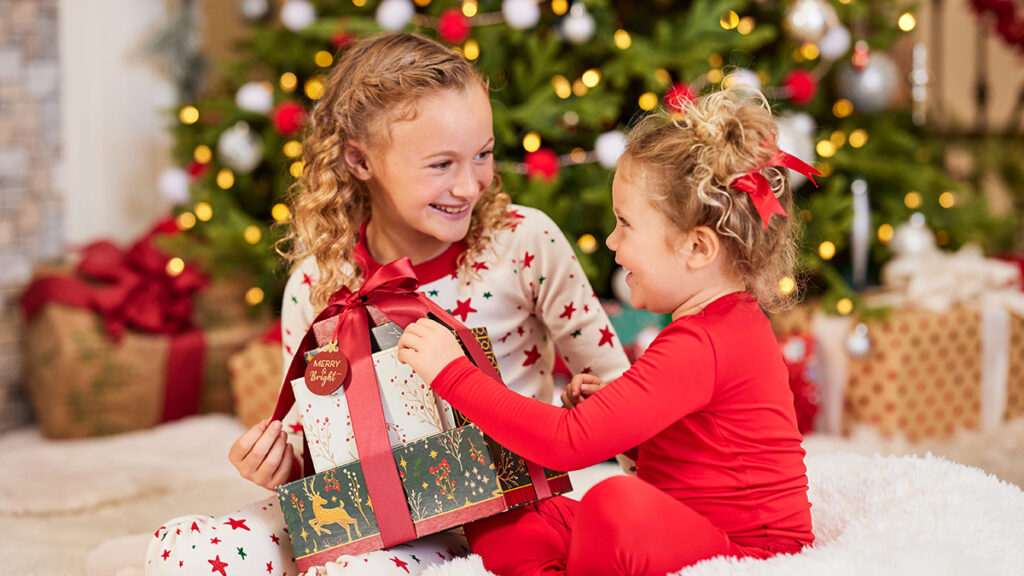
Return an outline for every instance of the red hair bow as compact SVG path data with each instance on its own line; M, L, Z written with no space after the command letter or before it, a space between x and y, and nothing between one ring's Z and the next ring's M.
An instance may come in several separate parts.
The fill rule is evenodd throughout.
M747 192L750 196L765 227L768 228L772 213L787 216L785 211L773 193L770 184L761 172L764 167L771 166L782 167L794 170L804 175L817 187L813 175L821 176L821 173L811 166L799 159L777 148L773 155L767 162L732 182L732 188Z

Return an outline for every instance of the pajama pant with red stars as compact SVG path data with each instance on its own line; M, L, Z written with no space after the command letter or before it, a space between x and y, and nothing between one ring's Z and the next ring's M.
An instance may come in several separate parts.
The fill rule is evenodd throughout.
M196 574L216 574L222 576L297 576L299 571L295 563L286 525L276 496L218 517L193 515L176 518L158 529L147 550L145 576L188 576ZM358 576L363 575L415 575L427 567L469 553L463 536L451 533L441 533L390 548L356 556L341 556L330 565L330 575ZM327 574L326 568L307 570L306 575Z
M615 575L664 575L709 558L721 555L766 558L781 552L798 552L801 544L792 538L767 538L746 539L743 547L704 517L658 488L631 476L616 476L597 484L579 502L565 497L555 497L467 525L465 530L471 550L481 556L485 567L499 576L544 574Z

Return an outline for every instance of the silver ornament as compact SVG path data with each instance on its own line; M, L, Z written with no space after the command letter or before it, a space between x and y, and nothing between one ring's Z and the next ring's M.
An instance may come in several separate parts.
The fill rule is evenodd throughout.
M868 333L868 325L862 322L856 325L854 329L847 337L845 343L846 350L851 356L858 357L863 357L870 353L871 349L871 342Z
M250 173L263 159L263 141L259 134L252 130L246 122L240 121L227 129L218 137L217 148L217 154L220 161L226 166L239 173Z
M594 36L596 25L593 18L582 3L577 2L572 5L567 16L563 19L561 29L563 34L568 41L574 44L581 44L590 40Z
M247 20L251 22L262 20L269 13L269 0L241 0L239 7L241 15Z
M864 68L857 70L850 62L845 62L837 72L837 85L840 95L848 99L857 111L870 113L885 110L891 105L900 83L900 73L897 66L887 54L872 51Z
M778 129L777 138L777 145L779 149L793 155L807 163L813 165L815 158L815 145L813 139L813 134L816 128L814 119L809 114L802 112L797 113L787 112L776 117L776 124ZM790 169L789 174L790 186L795 189L804 183L808 179L798 172Z
M909 222L897 226L889 243L890 248L895 256L921 256L936 253L938 250L934 234L927 226L923 214L914 212Z
M532 0L503 0L501 11L506 22L511 28L520 30L529 29L535 27L539 21L540 17L540 9L537 3Z
M822 0L795 0L786 11L783 22L783 26L791 37L798 42L816 42L822 38L831 27L839 24L839 19L832 5Z

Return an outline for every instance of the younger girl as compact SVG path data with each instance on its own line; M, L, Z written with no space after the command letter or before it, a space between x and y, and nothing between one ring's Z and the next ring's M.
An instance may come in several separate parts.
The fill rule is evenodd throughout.
M613 204L618 224L606 242L627 271L633 307L671 314L672 320L631 368L606 387L597 379L574 378L569 396L582 400L568 411L514 395L476 370L442 326L425 319L410 326L399 341L399 359L410 364L444 398L504 446L547 467L569 471L594 464L638 446L637 477L617 476L598 484L578 502L559 496L466 526L471 549L497 574L665 574L717 555L766 558L778 553L794 553L813 542L805 465L786 368L768 321L759 305L774 308L787 299L778 292L778 279L792 274L791 197L784 165L814 173L812 168L776 149L774 123L763 95L729 89L705 97L668 123L651 117L631 134L613 182ZM586 386L599 389L588 398Z
M487 327L504 381L516 392L548 403L551 399L555 346L572 369L614 379L628 367L628 361L567 240L553 222L539 211L510 204L494 174L492 117L486 82L462 56L436 42L411 34L382 34L359 43L339 60L312 115L312 130L303 143L306 167L295 197L287 257L295 266L285 290L282 319L284 365L288 367L299 343L333 292L345 287L355 291L376 269L401 257L412 259L422 292L470 327ZM275 495L223 517L192 516L176 519L158 530L148 552L147 573L175 574L219 572L223 574L296 574L289 539ZM267 489L314 472L301 469L302 425L296 409L284 421L265 422L250 429L231 448L229 457L242 476ZM409 574L465 551L458 540L442 534L347 561L370 574Z

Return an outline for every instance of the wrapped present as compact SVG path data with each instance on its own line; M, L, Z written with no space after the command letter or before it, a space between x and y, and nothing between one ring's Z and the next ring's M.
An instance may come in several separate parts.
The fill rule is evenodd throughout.
M779 342L784 362L788 370L790 388L793 394L798 428L803 435L815 430L819 407L819 396L815 357L815 344L813 335L806 333L795 333L784 338Z
M401 328L429 314L453 330L473 363L500 382L497 365L484 331L471 331L416 290L418 282L406 257L375 271L356 294L344 290L334 295L304 338L286 376L284 385L273 417L282 417L297 400L301 404L309 465L319 473L277 488L299 568L304 571L345 554L357 554L395 545L572 489L567 473L546 470L501 448L458 414L438 403L427 385L394 359L394 347L374 352L374 348L393 343ZM316 405L307 412L302 399Z
M227 357L266 328L252 323L200 330L192 322L192 298L208 281L189 266L174 275L167 271L168 258L155 247L152 237L167 230L159 225L125 252L105 240L84 247L76 271L55 271L37 276L22 294L21 302L26 322L26 375L28 395L42 432L52 438L66 438L110 434L139 429L200 412L232 410L226 367Z
M284 367L280 330L280 322L275 322L271 330L259 337L245 344L243 349L232 354L227 361L234 412L241 422L248 427L255 425L272 412L276 403Z

